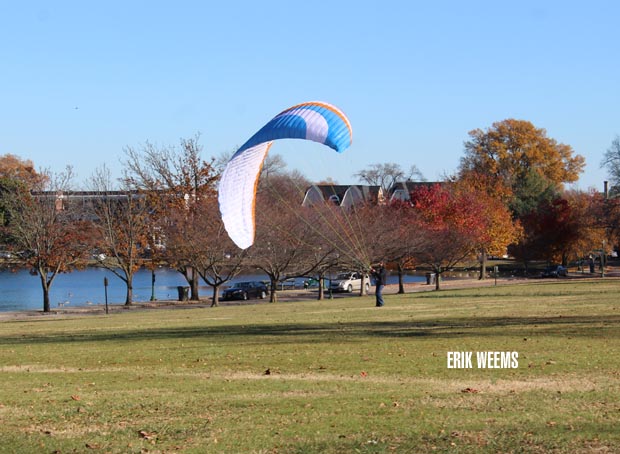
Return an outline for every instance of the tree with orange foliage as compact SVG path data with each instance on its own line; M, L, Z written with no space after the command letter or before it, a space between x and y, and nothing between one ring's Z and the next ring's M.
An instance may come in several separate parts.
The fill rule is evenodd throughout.
M25 262L40 279L43 292L43 312L50 312L50 290L57 275L84 264L90 253L93 244L91 224L83 219L83 213L75 211L73 206L64 202L62 195L67 189L73 175L70 166L65 172L57 174L45 173L34 181L34 191L21 190L16 193L9 203L11 215L8 230L12 238L12 246L21 251Z
M485 131L478 129L469 132L471 139L465 143L465 156L461 159L460 174L474 172L475 175L486 175L491 187L508 189L513 199L510 203L511 210L517 215L528 210L518 209L525 199L534 197L538 198L538 194L532 194L532 191L545 191L551 186L557 190L561 189L563 183L570 183L577 180L585 165L583 156L573 154L572 148L549 137L544 129L535 127L532 123L522 120L509 119L495 123ZM533 180L540 183L533 186Z
M24 160L17 156L10 154L6 154L1 156L0 157L0 179L6 178L24 183L28 189L33 189L42 187L50 177L47 173L40 173L35 170L34 165L31 160Z
M479 279L486 279L486 268L488 256L504 256L507 252L509 246L519 240L523 234L523 229L519 220L513 220L507 207L498 199L492 197L485 193L475 194L479 208L478 215L484 224L478 246L480 265Z
M510 199L510 190L500 183L493 185L488 175L479 173L475 171L469 171L461 174L459 179L454 182L456 189L469 194L476 198L479 205L479 217L484 226L480 240L479 249L480 270L479 279L485 279L487 259L489 255L501 256L505 254L509 245L516 242L521 238L523 231L521 224L518 219L514 220L506 204Z
M567 223L569 228L575 232L573 236L556 249L561 262L567 265L570 260L579 260L589 256L594 251L604 247L609 247L608 253L614 248L614 236L610 227L608 215L610 206L602 194L596 191L586 191L570 190L564 192L563 196L570 208L570 213Z
M0 242L7 244L10 240L10 235L7 235L6 228L10 220L10 200L19 196L24 191L42 188L49 177L46 173L39 173L35 171L32 161L22 159L17 156L10 154L0 155Z

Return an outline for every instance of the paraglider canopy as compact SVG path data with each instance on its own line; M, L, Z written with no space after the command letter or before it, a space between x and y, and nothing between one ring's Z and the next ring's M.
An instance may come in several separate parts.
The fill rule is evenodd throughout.
M352 131L350 123L344 113L334 106L323 102L307 102L289 108L277 115L250 138L244 145L240 147L227 164L220 179L218 194L220 210L225 227L230 237L241 250L253 245L255 233L255 219L254 215L256 191L260 172L267 153L274 140L293 138L314 141L328 146L338 152L346 150L352 143Z

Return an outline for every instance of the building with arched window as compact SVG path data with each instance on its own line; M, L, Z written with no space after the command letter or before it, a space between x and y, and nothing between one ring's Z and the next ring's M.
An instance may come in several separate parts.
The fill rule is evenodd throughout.
M302 206L312 206L313 204L331 202L336 205L345 208L349 208L362 203L383 203L385 199L383 192L380 186L357 185L331 185L325 184L323 185L312 185L306 191L304 198L302 202Z

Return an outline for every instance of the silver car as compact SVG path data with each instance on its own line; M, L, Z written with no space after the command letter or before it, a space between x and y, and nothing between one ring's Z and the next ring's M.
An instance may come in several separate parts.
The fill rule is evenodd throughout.
M329 289L333 292L352 292L361 290L362 284L362 274L357 272L344 272L346 273L341 273L335 278L331 280ZM364 275L364 285L367 293L370 287L369 275Z

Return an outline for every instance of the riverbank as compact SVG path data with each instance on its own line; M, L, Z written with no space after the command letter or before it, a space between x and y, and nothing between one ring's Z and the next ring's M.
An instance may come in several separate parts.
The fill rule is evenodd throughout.
M0 322L40 319L53 319L82 316L106 315L105 305L99 304L86 306L66 307L54 308L49 314L39 310L0 312ZM539 279L511 277L505 278L479 280L472 278L459 278L447 279L441 282L441 290L485 287L505 285L542 284L557 281L553 279ZM211 307L211 298L203 298L199 302L189 301L161 300L150 302L137 302L129 306L122 304L108 304L108 313L118 313L130 311L172 309L207 308ZM277 292L278 304L285 303L318 300L318 290L314 289L307 290L301 289L299 290L282 290ZM435 291L435 286L424 283L410 283L405 285L405 293ZM262 300L257 299L245 301L220 301L220 307L253 304L270 304L268 299ZM602 279L589 274L574 273L564 280ZM398 293L398 284L391 284L386 286L384 293L388 295ZM337 293L332 295L332 298L352 298L359 297L359 294ZM609 274L604 279L620 280L618 272ZM326 291L325 300L330 297ZM374 294L372 288L370 294Z

